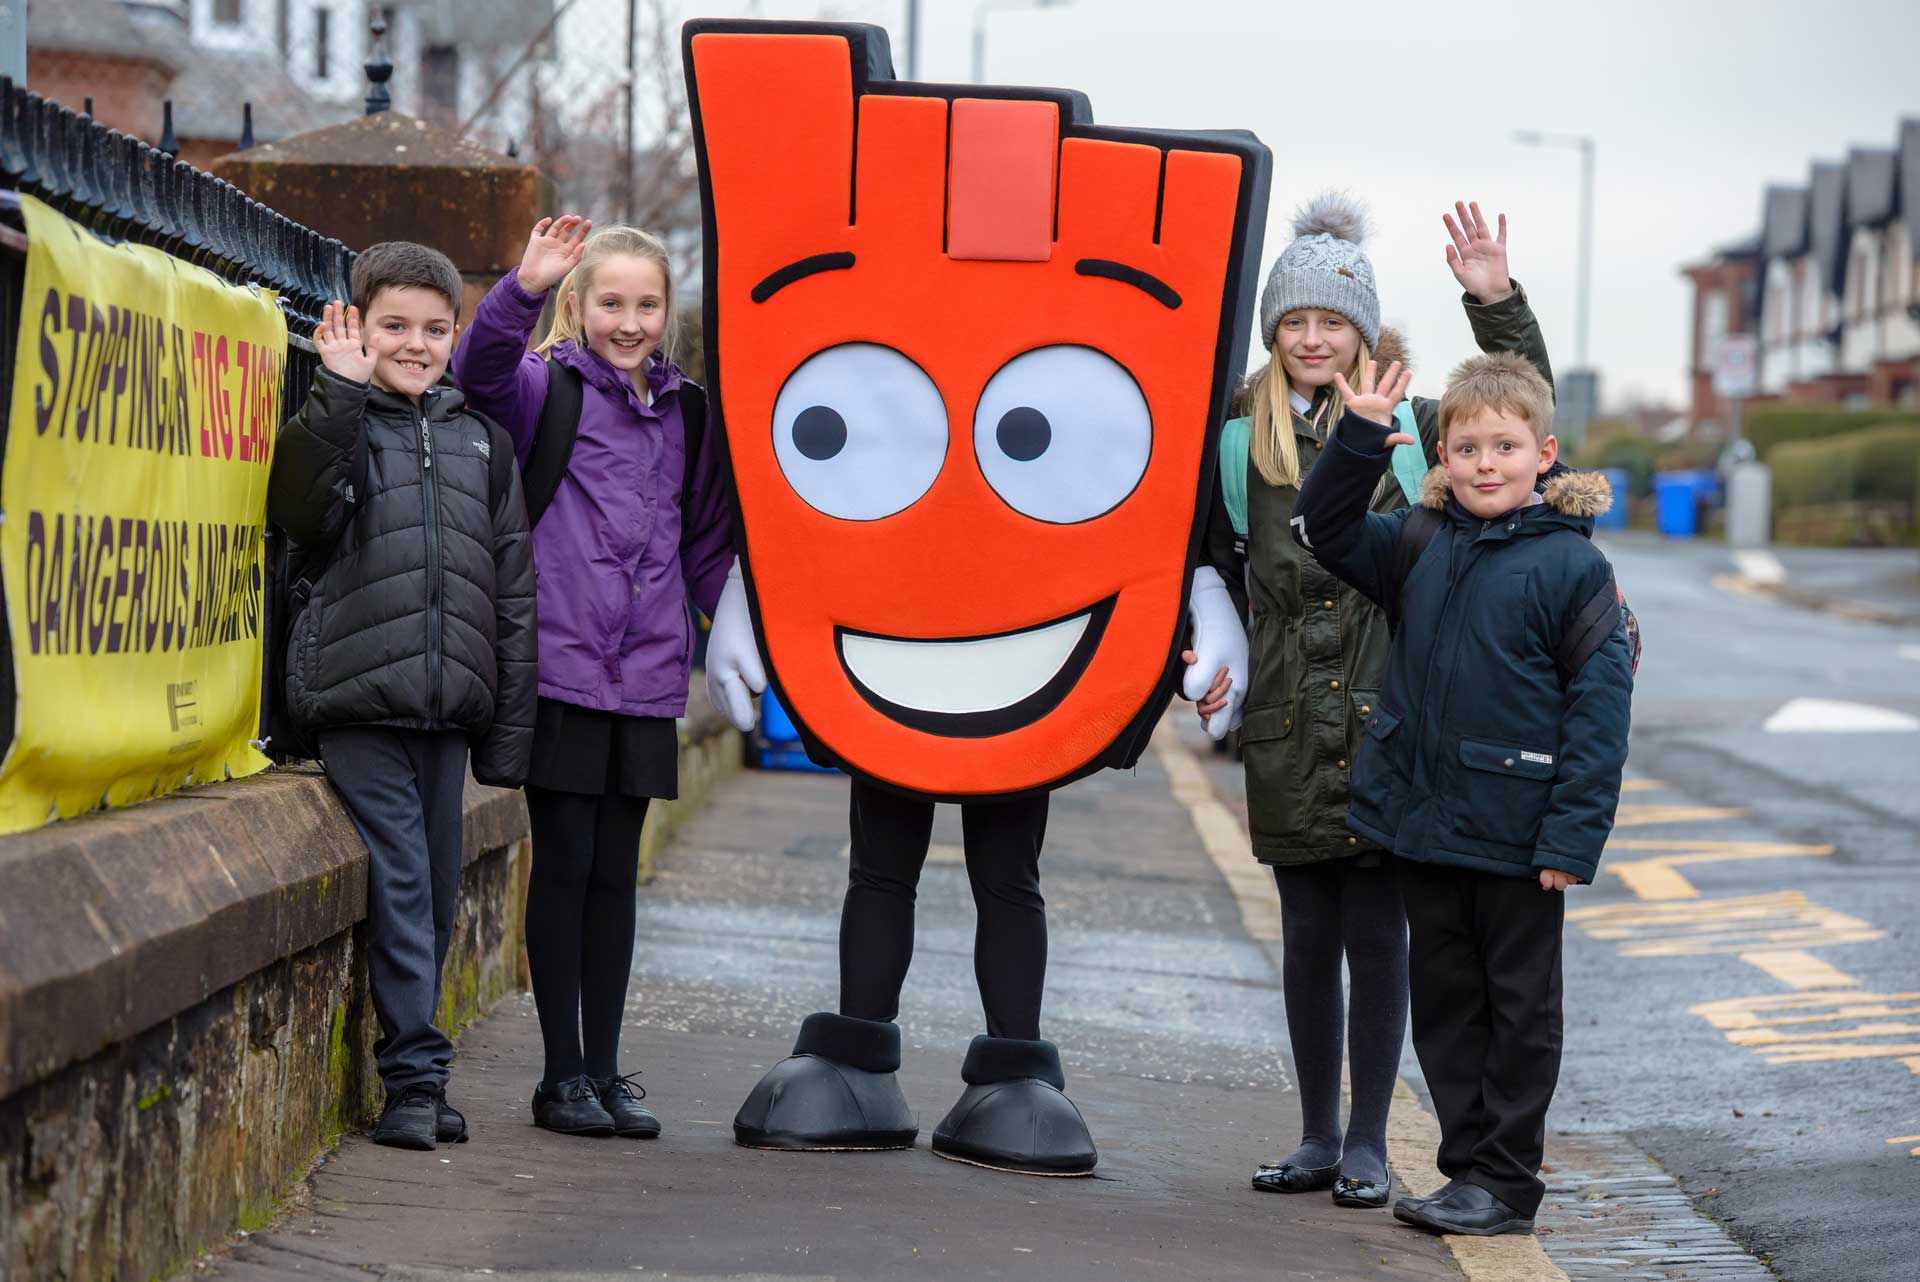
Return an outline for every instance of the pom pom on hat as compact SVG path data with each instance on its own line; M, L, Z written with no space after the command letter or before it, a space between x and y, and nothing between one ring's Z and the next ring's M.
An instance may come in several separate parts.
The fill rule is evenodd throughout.
M1329 191L1316 196L1295 212L1292 227L1296 238L1325 234L1356 245L1363 243L1370 230L1368 214L1364 206L1347 192Z

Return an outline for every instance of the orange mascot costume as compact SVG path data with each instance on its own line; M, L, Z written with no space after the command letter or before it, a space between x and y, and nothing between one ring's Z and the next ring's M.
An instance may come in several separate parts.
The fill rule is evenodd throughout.
M841 1010L805 1020L794 1053L761 1080L734 1121L739 1143L768 1148L875 1149L911 1147L918 1130L899 1087L898 997L911 955L914 887L929 844L934 800L959 800L979 921L975 960L988 1027L966 1055L963 1095L932 1138L941 1156L1035 1174L1088 1174L1097 1154L1038 1021L1047 943L1036 869L1051 788L1138 758L1177 681L1194 697L1227 668L1233 714L1245 687L1245 639L1217 574L1193 566L1209 512L1218 425L1244 359L1268 183L1269 153L1252 135L1096 128L1084 96L1056 90L904 83L893 79L884 31L864 25L695 20L685 27L684 50L705 214L705 335L711 403L737 491L742 551L715 619L707 669L716 704L741 723L770 677L814 757L852 775L850 883L841 926Z

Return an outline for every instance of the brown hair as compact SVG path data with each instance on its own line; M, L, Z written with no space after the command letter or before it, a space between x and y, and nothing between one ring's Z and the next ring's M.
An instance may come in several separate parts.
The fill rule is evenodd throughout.
M548 333L534 350L544 356L558 341L581 341L585 331L577 313L577 300L589 291L594 270L613 257L634 256L653 263L660 269L665 285L666 321L656 353L669 364L675 360L678 343L677 311L671 264L665 245L657 237L641 229L623 225L613 225L594 231L587 239L581 259L560 284Z
M1525 420L1531 428L1537 443L1543 443L1552 430L1554 410L1553 391L1545 379L1526 358L1514 353L1500 353L1471 357L1453 370L1439 406L1438 429L1443 442L1456 418L1490 411Z
M364 314L380 291L389 288L421 288L436 292L444 298L458 321L464 287L459 271L445 254L415 242L393 241L375 244L356 256L351 273L351 301Z

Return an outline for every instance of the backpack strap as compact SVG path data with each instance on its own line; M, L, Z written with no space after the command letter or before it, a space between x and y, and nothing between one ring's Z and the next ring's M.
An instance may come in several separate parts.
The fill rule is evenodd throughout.
M705 391L699 384L683 378L678 394L683 430L683 473L680 486L681 546L683 550L689 545L694 532L687 518L693 498L693 486L704 441L707 412Z
M1623 615L1629 614L1611 571L1606 583L1586 602L1566 629L1554 656L1563 686L1569 683L1622 622Z
M1421 435L1416 416L1410 399L1403 399L1395 408L1393 414L1394 430L1408 435L1414 439L1414 445L1396 445L1391 452L1391 468L1408 503L1418 505L1427 470L1426 457L1419 443Z
M1218 451L1218 470L1221 495L1238 541L1244 543L1248 530L1247 477L1251 431L1251 418L1241 417L1228 420L1221 429Z
M584 396L583 380L577 370L548 358L545 362L547 373L547 389L530 454L522 471L524 497L530 529L536 527L555 496L568 468L577 437Z
M1417 504L1411 508L1395 539L1391 589L1382 607L1387 619L1390 634L1397 632L1402 613L1402 597L1405 585L1414 567L1444 524L1443 513Z

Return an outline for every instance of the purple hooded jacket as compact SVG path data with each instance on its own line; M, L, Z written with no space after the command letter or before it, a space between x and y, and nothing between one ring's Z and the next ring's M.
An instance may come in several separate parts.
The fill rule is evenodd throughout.
M686 709L693 635L686 600L712 617L732 559L730 508L716 441L703 439L685 513L679 510L686 444L678 393L684 378L677 366L655 358L647 369L652 405L644 404L625 374L583 346L563 341L550 354L583 376L583 403L577 440L567 473L532 538L538 592L538 695L582 707L639 716L680 716ZM521 465L529 458L547 388L546 363L526 346L546 298L523 290L512 270L484 297L452 362L452 375L471 405L497 420L512 437ZM682 552L682 522L692 531Z

